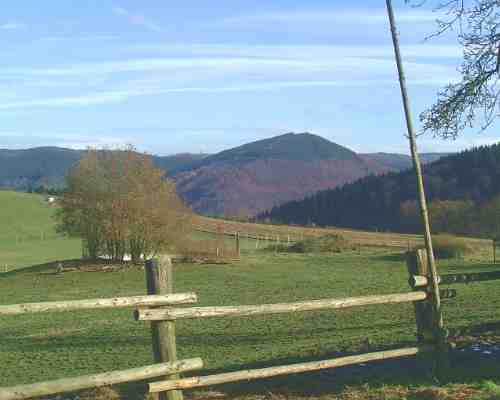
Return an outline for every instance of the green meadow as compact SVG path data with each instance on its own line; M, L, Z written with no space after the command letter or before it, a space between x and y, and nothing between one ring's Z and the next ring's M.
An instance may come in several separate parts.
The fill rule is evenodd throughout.
M341 310L242 318L223 318L178 321L177 326L178 353L181 358L202 357L207 368L201 373L285 364L334 357L342 354L410 346L415 343L415 322L412 304L373 306ZM257 304L404 292L409 291L404 256L397 251L380 248L366 248L334 254L276 254L272 251L256 250L253 240L243 239L241 261L221 265L199 264L175 264L175 292L193 291L198 294L200 306ZM132 310L98 310L1 317L0 322L0 386L6 386L134 367L153 363L149 324L134 321ZM2 222L0 237L0 265L9 264L10 272L0 272L0 304L138 295L145 293L144 272L139 265L112 272L89 272L71 271L56 275L53 261L79 257L80 242L59 236L54 231L53 209L47 205L42 197L0 191ZM274 393L301 398L316 396L347 399L408 398L426 390L443 390L442 400L462 386L485 399L492 399L500 379L498 358L466 358L454 364L450 378L439 385L423 372L416 370L414 359L370 367L358 367L336 372L315 373L219 387L226 396L235 397ZM458 298L444 301L445 326L455 329L482 322L500 321L500 294L497 281L454 286L458 291ZM489 271L500 267L476 260L452 260L438 263L441 272ZM459 345L477 341L498 342L500 331L459 338ZM116 388L125 398L142 398L144 386L130 384ZM30 240L16 241L16 230L34 234ZM46 235L43 239L34 237L37 230L43 229Z

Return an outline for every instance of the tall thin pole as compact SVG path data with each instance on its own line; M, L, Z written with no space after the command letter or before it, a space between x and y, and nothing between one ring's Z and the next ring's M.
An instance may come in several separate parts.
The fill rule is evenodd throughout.
M433 299L434 316L436 326L442 331L443 325L443 319L441 309L441 303L438 282L438 277L433 248L430 226L425 193L422 170L416 142L416 135L413 122L408 94L406 86L406 82L400 49L399 42L394 13L391 0L386 0L387 9L390 23L392 38L397 66L399 75L399 79L407 127L408 135L413 163L417 178L418 192L418 198L424 229L424 236L431 280L431 291Z

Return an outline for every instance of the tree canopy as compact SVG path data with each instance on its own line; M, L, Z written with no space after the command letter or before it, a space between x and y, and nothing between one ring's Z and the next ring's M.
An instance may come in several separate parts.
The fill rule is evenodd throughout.
M138 153L131 147L124 150L111 151L91 149L69 173L67 177L67 189L61 198L60 229L72 235L79 236L83 239L85 253L89 257L105 256L117 261L122 261L127 253L135 263L143 257L149 257L178 243L189 226L190 213L178 196L173 182L164 178L165 172L154 167L151 156Z
M442 12L447 17L437 21L438 29L432 36L437 36L449 31L457 32L457 38L463 49L463 60L460 68L461 76L461 81L449 84L439 92L436 103L420 115L424 130L431 131L438 136L445 138L455 138L465 129L479 123L482 130L488 128L500 114L500 87L499 83L500 67L500 2L496 0L478 0L474 1L456 0L439 1L436 9ZM424 4L419 0L407 0L408 3ZM424 1L425 4L432 1Z

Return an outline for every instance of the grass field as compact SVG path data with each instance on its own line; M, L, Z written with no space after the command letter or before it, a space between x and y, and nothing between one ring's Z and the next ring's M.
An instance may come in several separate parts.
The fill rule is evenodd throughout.
M248 318L179 321L177 325L179 357L203 357L208 371L237 370L245 367L266 366L326 358L354 352L406 346L414 343L415 324L412 304L363 307L355 309ZM255 250L254 241L242 239L242 261L224 265L176 264L175 271L175 292L194 291L199 295L199 305L224 305L257 304L408 291L406 266L400 251L380 248L369 248L332 255L277 254ZM149 325L134 321L131 310L103 310L9 317L0 319L0 386L4 386L139 366L153 363ZM436 383L416 371L414 360L274 379L251 384L245 383L217 388L232 398L241 396L260 399L320 397L350 399L457 399L462 398L493 399L500 383L500 358L465 354L453 363L453 374L443 387L436 389ZM55 237L51 240L26 242L23 252L11 253L11 263L20 267L0 276L0 304L145 294L144 271L137 267L111 272L69 272L54 274L52 265L40 265L51 258L61 259L65 246L71 259L77 255L77 242ZM444 304L446 326L452 329L482 322L500 321L500 294L497 281L457 286L459 297ZM499 267L469 260L440 262L440 272L488 271ZM118 388L125 398L141 398L142 385L126 385ZM499 342L500 332L491 332L486 336L464 340ZM44 252L37 246L45 243ZM197 234L197 238L206 238L205 234ZM76 246L72 251L69 242Z
M56 233L54 215L56 210L48 204L43 196L9 191L0 191L0 272L52 261L77 257L81 256L81 244L79 240L65 238Z

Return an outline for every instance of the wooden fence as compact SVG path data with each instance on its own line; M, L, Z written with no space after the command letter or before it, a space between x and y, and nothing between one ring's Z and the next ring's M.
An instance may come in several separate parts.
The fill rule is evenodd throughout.
M45 396L91 388L154 378L172 379L177 378L179 373L201 369L204 362L199 358L177 360L175 349L175 333L173 325L168 322L155 322L151 324L153 352L155 364L130 369L108 372L99 374L67 378L50 381L0 388L0 400L21 400L34 397ZM0 317L28 314L52 312L62 312L86 310L168 306L169 307L197 303L197 296L193 293L182 293L174 294L172 284L172 266L169 258L163 258L161 263L148 261L145 270L148 295L142 296L119 297L104 299L93 299L4 305L0 306ZM168 400L181 400L181 393L169 392ZM163 393L159 398L167 398Z
M428 274L425 250L418 250L413 252L408 252L407 266L409 274L409 283L414 292L335 299L327 299L290 303L237 306L199 307L178 308L174 307L153 309L140 307L134 312L136 320L141 321L166 322L174 324L177 319L192 319L222 317L250 317L260 315L302 312L309 312L328 309L337 309L361 306L413 302L415 310L417 342L413 347L354 355L332 359L257 369L244 370L220 374L163 380L149 384L149 393L161 393L185 389L203 387L239 381L245 381L284 375L328 369L373 361L413 356L423 353L431 356L426 358L432 362L428 367L437 374L446 374L448 367L448 355L449 347L447 331L439 327L434 308ZM449 283L478 282L500 278L500 272L447 275L440 276L438 282ZM440 290L441 298L454 298L457 294L455 289Z
M447 332L438 325L430 288L425 251L408 252L407 262L410 286L413 292L334 299L324 299L290 303L209 307L177 307L181 305L197 303L197 296L193 293L173 294L172 264L168 257L148 261L145 268L148 295L131 297L24 304L0 306L0 316L33 313L105 308L134 307L135 320L151 322L153 351L156 364L132 369L4 388L0 388L0 400L23 400L31 397L48 395L94 387L155 378L160 380L148 384L149 392L159 399L182 400L182 389L204 387L232 382L243 381L328 369L368 362L427 354L432 362L431 370L441 374L447 370L449 345ZM203 361L199 358L177 360L175 321L179 319L226 317L251 317L260 315L331 310L382 304L392 304L413 302L415 310L417 341L413 347L346 356L332 359L257 369L243 370L228 373L182 378L180 373L203 369ZM500 278L500 271L494 272L463 274L449 274L438 277L438 282L449 284L486 281ZM456 297L456 290L440 290L443 299Z
M291 243L304 240L306 238L312 238L335 234L340 235L355 245L378 247L388 247L398 249L413 250L424 246L424 240L422 236L411 234L402 234L382 232L373 232L332 227L306 227L262 224L213 219L206 217L198 216L193 226L196 231L219 235L221 234L234 237L238 234L242 238L246 238L264 242L268 241L272 242L287 243ZM496 259L496 255L494 241L489 239L467 238L463 238L470 244L475 247L488 249L492 249L492 258Z

